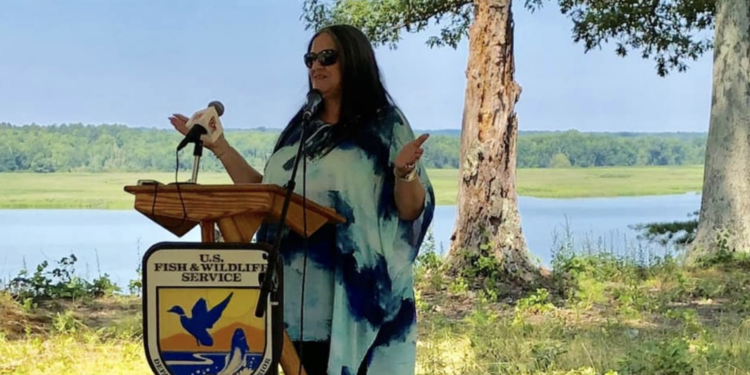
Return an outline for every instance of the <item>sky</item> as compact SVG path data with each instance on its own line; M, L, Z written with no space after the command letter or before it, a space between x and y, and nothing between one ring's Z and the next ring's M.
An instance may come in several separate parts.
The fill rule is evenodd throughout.
M306 70L302 58L311 33L300 19L302 0L149 1L145 0L2 0L0 10L0 121L20 125L34 123L43 125L69 123L100 124L124 124L129 126L169 128L168 116L174 113L190 114L219 99L227 109L221 120L225 128L283 127L304 100L307 89ZM518 1L514 2L516 78L523 90L516 107L521 131L548 130L668 132L707 132L711 97L712 52L691 63L687 73L674 72L665 78L657 76L654 61L642 59L637 51L625 58L617 57L611 45L585 54L583 45L572 42L572 23L551 3L533 15ZM405 34L396 51L383 46L375 50L387 87L415 129L459 129L462 121L469 42L463 41L457 49L428 47L425 41L439 31L438 27L416 34Z

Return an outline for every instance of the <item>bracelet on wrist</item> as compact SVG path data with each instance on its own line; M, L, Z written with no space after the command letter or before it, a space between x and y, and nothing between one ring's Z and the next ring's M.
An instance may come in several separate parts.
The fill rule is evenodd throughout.
M406 173L402 175L399 175L398 171L394 168L394 175L400 180L404 182L410 182L416 179L417 175L417 171L416 167L411 167L411 169Z

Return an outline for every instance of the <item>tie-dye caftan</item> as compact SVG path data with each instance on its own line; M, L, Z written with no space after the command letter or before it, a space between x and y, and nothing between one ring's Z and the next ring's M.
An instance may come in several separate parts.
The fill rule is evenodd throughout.
M341 137L338 125L332 126L314 120L306 132L307 172L303 185L303 159L298 170L295 193L301 194L305 184L307 198L319 204L333 208L346 219L346 223L325 226L307 240L307 264L305 280L303 341L331 341L328 374L356 375L361 363L365 362L368 375L410 375L414 373L417 334L415 300L413 288L413 264L434 214L434 192L424 168L418 164L418 179L426 191L423 211L415 220L400 220L395 203L394 160L404 146L415 139L414 133L402 112L394 106L382 111L372 124L349 136ZM284 260L284 324L292 340L300 341L300 303L305 244L301 237L288 231L280 249ZM300 135L299 124L285 129L265 167L263 182L285 186L290 177ZM273 243L275 225L264 225L257 236L259 241Z

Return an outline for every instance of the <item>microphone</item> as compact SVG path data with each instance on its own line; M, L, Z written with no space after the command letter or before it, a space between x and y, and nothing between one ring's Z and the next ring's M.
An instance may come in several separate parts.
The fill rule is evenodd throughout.
M305 105L303 109L303 120L308 120L311 118L320 110L323 99L322 93L316 89L312 89L307 95L307 99Z
M205 109L195 112L186 125L186 127L190 129L184 138L177 147L178 152L189 143L196 143L200 141L202 135L207 135L211 142L215 142L223 133L223 129L219 117L223 115L224 111L224 107L222 103L218 101L211 101Z
M190 183L197 183L197 178L203 147L202 135L206 135L211 142L216 142L223 132L223 128L219 118L224 112L224 107L222 103L218 101L211 101L205 109L195 112L186 125L189 130L185 137L180 143L177 148L177 153L189 143L196 143L193 154L195 159L193 166L192 177Z

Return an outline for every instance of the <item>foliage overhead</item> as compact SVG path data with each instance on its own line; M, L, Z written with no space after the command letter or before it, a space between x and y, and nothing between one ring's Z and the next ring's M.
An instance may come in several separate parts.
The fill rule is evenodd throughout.
M468 35L468 29L473 19L473 1L466 0L304 0L302 19L306 22L306 29L316 30L328 25L346 23L360 28L370 39L375 46L387 46L395 50L403 32L416 33L423 31L433 22L441 27L439 34L429 37L427 43L432 47L450 46L455 49L461 40Z
M573 41L584 44L585 52L602 48L603 44L614 43L616 53L624 58L631 50L640 50L643 59L654 59L658 76L665 76L672 70L686 72L688 60L695 60L713 47L712 36L707 32L712 30L714 22L715 0L525 0L525 7L531 11L536 11L549 1L555 1L563 14L573 21ZM403 31L414 33L423 31L433 23L441 28L438 34L430 36L426 42L432 47L449 46L455 49L461 40L466 37L473 18L474 1L464 0L304 0L302 17L308 29L317 29L330 24L346 23L361 28L376 46L385 45L395 49Z
M629 49L640 50L643 59L655 59L658 76L665 76L672 70L676 69L680 72L687 70L687 59L695 60L712 47L712 36L703 32L712 29L715 0L557 0L561 12L573 21L573 38L575 42L584 44L585 52L601 48L602 44L613 42L616 46L615 51L619 56L626 57ZM532 11L539 9L547 0L526 0L526 7Z

